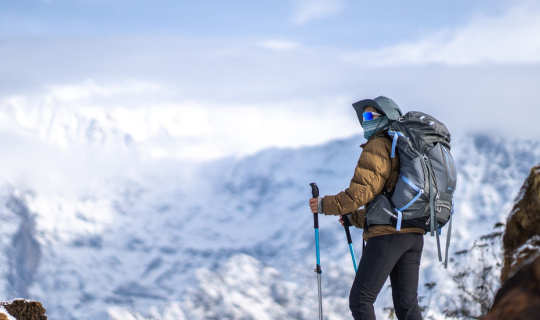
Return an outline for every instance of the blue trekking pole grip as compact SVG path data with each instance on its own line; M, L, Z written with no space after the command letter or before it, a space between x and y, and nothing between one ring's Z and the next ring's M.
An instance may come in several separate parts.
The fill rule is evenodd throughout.
M355 271L356 274L357 270L357 264L355 255L353 247L352 240L350 233L349 227L352 225L348 217L348 215L343 215L344 226L347 238L350 251L354 267Z
M315 272L317 273L318 285L318 290L319 312L319 320L323 320L322 301L321 278L322 270L320 264L320 257L319 238L318 213L313 213L314 217L315 240L316 244L316 258L317 262ZM312 190L312 198L318 198L319 192L318 186L314 183L310 183Z

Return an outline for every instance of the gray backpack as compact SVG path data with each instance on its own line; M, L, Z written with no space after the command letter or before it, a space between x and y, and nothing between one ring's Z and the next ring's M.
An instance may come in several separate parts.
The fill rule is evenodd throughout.
M434 118L424 113L414 111L407 113L391 124L388 133L393 138L391 158L397 152L400 158L400 175L392 194L387 193L376 196L374 200L367 205L366 221L368 226L380 224L389 224L400 230L404 227L418 227L430 232L432 236L436 234L439 258L442 262L439 236L442 227L448 224L448 229L444 267L447 267L453 209L454 205L453 196L456 186L457 174L454 162L450 153L450 134L445 125Z

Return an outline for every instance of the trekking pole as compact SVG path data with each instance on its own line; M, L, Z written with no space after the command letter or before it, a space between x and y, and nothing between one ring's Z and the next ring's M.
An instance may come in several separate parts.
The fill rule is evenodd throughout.
M343 215L344 226L350 251L354 267L355 271L356 274L357 272L357 266L356 259L354 251L351 237L349 228L352 224L350 222L348 215Z
M314 217L315 240L316 244L316 258L317 262L315 272L317 273L318 285L318 291L319 313L319 320L323 320L322 302L321 279L322 270L320 264L319 236L318 223L318 213L313 213ZM312 194L313 198L318 198L319 194L319 190L316 183L309 183L312 188Z

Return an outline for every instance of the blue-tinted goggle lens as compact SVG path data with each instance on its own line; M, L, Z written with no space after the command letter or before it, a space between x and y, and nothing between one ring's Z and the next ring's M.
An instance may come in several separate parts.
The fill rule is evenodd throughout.
M363 116L364 121L368 121L373 120L374 116L375 115L376 115L380 116L381 114L374 112L365 112L364 111Z

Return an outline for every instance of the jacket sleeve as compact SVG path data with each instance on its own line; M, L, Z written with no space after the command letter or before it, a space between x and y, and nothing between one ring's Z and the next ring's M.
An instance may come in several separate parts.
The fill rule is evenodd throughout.
M324 196L322 204L324 215L341 215L356 211L360 207L364 206L368 203L372 201L377 194L381 193L387 180L389 179L391 172L391 162L389 149L390 140L384 137L378 137L367 144L362 152L349 187L336 195Z

